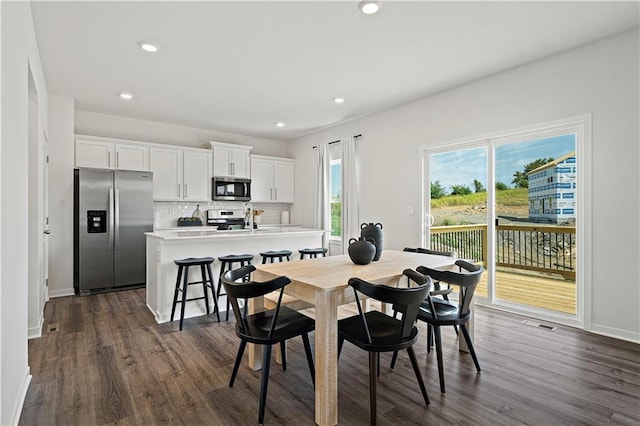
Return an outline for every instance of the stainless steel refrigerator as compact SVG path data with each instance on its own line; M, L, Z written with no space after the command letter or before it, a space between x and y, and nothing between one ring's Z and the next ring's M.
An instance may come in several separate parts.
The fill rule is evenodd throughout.
M145 285L146 247L145 232L153 231L153 173L147 172L78 168L74 170L74 287L76 294L85 294Z

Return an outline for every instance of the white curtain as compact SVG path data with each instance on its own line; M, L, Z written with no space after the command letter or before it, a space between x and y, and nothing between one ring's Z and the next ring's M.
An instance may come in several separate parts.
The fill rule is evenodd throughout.
M317 158L316 189L315 212L315 225L316 229L322 229L329 233L331 229L330 206L330 188L329 183L330 169L329 148L327 142L322 142L317 147ZM328 248L327 234L323 239L323 247Z
M359 210L359 173L355 139L354 137L342 138L340 142L342 152L341 156L342 160L342 235L343 253L347 253L350 238L358 238L360 233Z

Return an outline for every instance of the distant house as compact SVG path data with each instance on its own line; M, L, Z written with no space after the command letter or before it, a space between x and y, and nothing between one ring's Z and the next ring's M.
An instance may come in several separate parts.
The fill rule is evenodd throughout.
M528 173L528 181L529 217L534 220L555 223L560 223L576 218L577 194L576 184L577 180L576 165L576 153L573 151Z

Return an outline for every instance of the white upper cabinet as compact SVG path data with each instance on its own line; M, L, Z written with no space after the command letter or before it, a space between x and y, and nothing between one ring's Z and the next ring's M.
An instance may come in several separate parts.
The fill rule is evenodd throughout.
M81 167L122 170L149 171L149 148L145 144L128 141L90 136L76 135L75 158L75 167Z
M273 169L274 202L287 203L294 203L294 161L274 160Z
M185 150L183 154L183 170L184 200L195 201L211 201L211 179L212 175L211 152L207 150L197 151Z
M115 144L115 169L122 170L126 170L149 171L149 146L121 144Z
M114 144L110 142L98 141L89 141L76 138L75 155L75 167L82 167L97 168L108 169L112 169L112 160Z
M213 152L213 172L214 176L223 177L250 178L250 150L254 147L239 145L210 141Z
M153 147L150 150L150 166L153 173L153 199L165 201L181 201L183 198L183 191L182 187L183 179L183 151L178 149Z
M255 155L251 155L251 180L252 202L294 203L294 161L290 159Z
M273 173L272 175L273 164L272 160L257 158L254 154L251 157L251 198L252 202L272 202L272 192L273 184L272 179Z
M211 201L210 187L211 183L211 154L210 150L169 148L154 146L150 148L150 166L153 173L154 189L154 201Z

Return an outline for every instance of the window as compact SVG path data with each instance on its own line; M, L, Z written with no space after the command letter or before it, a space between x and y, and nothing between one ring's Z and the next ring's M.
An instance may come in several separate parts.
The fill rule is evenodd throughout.
M330 190L331 224L331 237L341 237L342 235L341 227L342 223L342 198L341 189L342 185L341 172L342 167L341 160L332 160L330 164Z

